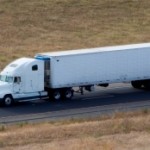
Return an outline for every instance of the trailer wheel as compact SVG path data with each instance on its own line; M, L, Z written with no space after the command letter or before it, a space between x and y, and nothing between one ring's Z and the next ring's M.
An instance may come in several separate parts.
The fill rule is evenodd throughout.
M150 80L145 80L143 84L145 89L148 90L150 90Z
M133 88L140 89L141 88L143 83L140 81L132 81L131 84Z
M12 105L14 101L13 100L12 96L10 95L6 95L3 100L3 104L8 107Z
M73 91L72 88L68 88L68 89L63 90L63 94L61 95L63 95L63 99L68 99L66 100L72 99L73 95Z

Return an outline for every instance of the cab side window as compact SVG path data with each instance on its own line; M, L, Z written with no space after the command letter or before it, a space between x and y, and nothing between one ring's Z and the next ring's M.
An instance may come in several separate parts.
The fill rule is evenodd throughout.
M38 69L38 65L33 65L32 67L32 71L37 71Z

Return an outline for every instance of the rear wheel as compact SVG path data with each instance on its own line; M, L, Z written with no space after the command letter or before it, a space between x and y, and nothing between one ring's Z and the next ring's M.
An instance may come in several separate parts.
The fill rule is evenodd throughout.
M63 99L72 99L73 95L73 92L72 88L67 88L69 89L65 89L62 91Z
M12 96L8 95L6 96L5 96L3 100L3 104L8 107L12 105L13 104L13 100Z
M140 89L141 88L143 83L141 82L143 81L131 81L132 88L133 87L137 89Z
M49 95L50 99L54 100L55 101L59 101L61 98L62 97L61 94L60 90L53 90L49 92Z
M143 84L145 89L148 90L150 90L150 80L145 80Z

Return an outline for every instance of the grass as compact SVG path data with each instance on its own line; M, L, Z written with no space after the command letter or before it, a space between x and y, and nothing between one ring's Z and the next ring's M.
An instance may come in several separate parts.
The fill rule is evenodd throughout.
M36 150L47 149L60 150L73 149L88 150L92 149L97 150L101 149L104 150L115 150L134 149L132 150L141 149L145 146L147 150L150 145L150 111L148 110L147 112L143 111L124 113L117 113L112 116L108 116L100 117L95 119L83 120L77 120L73 122L73 124L71 120L50 123L30 124L25 124L22 126L18 125L10 126L4 126L5 130L0 132L0 149L12 150L15 149L21 150L28 149Z
M73 0L45 0L41 1L35 0L28 1L30 0L0 0L0 50L1 54L0 61L0 69L2 69L6 64L15 59L19 57L26 56L33 57L36 53L41 52L60 50L64 50L86 48L120 44L137 43L145 42L149 42L150 38L150 33L149 35L150 27L149 25L150 21L150 1L148 0L79 0L81 1ZM7 56L5 59L1 56Z

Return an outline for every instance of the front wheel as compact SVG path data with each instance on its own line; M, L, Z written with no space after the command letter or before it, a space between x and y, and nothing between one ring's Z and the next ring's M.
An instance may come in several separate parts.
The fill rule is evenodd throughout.
M5 96L3 100L3 104L8 107L12 105L13 104L13 100L12 96L8 95L6 96Z

